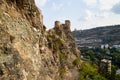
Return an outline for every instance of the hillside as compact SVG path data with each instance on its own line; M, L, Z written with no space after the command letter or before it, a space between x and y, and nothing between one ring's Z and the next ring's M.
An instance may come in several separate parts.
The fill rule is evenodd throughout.
M95 46L103 44L115 45L120 44L120 25L116 25L112 26L107 26L95 28L86 30L81 30L73 31L74 37L78 39L79 40L78 44L85 46L83 45L87 46L85 45L91 45L89 46L94 45Z
M57 26L53 26L54 28L46 32L46 28L43 24L43 17L42 13L36 6L34 0L0 0L0 80L62 80L76 80L79 76L79 71L78 71L81 67L80 68L81 63L79 58L78 63L79 64L74 65L73 62L80 57L80 52L77 48L75 41L70 30L70 26L68 24L70 24L70 20L67 20L67 24L65 22L64 26L60 26L56 24L55 25Z

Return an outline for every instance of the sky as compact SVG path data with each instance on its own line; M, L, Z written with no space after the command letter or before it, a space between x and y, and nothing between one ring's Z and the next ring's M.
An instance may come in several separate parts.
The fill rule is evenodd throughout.
M42 12L44 20L43 19L45 26L46 26L48 30L49 29L54 27L54 21L58 20L59 21L62 23L64 23L65 20L70 20L71 22L71 29L74 30L74 29L81 30L93 28L103 26L111 25L115 25L120 24L120 0L35 0L36 4L38 7Z

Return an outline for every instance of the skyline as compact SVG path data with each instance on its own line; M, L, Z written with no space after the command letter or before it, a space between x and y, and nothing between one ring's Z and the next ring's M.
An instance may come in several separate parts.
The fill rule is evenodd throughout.
M111 25L115 25L120 24L120 0L73 0L75 1L71 0L63 0L65 1L61 0L35 0L36 4L38 7L42 12L45 26L46 26L48 30L49 29L54 27L54 21L58 20L59 21L62 23L64 23L64 20L70 20L72 25L71 26L71 30L77 29L80 30L93 28L102 26Z

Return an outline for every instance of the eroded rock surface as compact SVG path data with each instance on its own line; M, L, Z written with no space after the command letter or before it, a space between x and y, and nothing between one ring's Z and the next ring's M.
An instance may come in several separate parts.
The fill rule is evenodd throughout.
M34 0L0 0L0 80L77 80L79 74L80 64L80 58L79 60L80 53L77 48L72 34L70 30L70 21L67 20L64 25L56 26L52 29L48 31L45 30L45 26L43 24L43 16L41 12L35 5L35 4Z

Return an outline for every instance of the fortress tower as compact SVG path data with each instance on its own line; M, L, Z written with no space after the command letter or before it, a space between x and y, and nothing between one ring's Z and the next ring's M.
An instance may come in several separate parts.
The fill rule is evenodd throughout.
M65 20L65 28L70 30L71 23L70 20Z
M55 25L53 26L57 27L60 27L61 26L60 21L55 21Z

